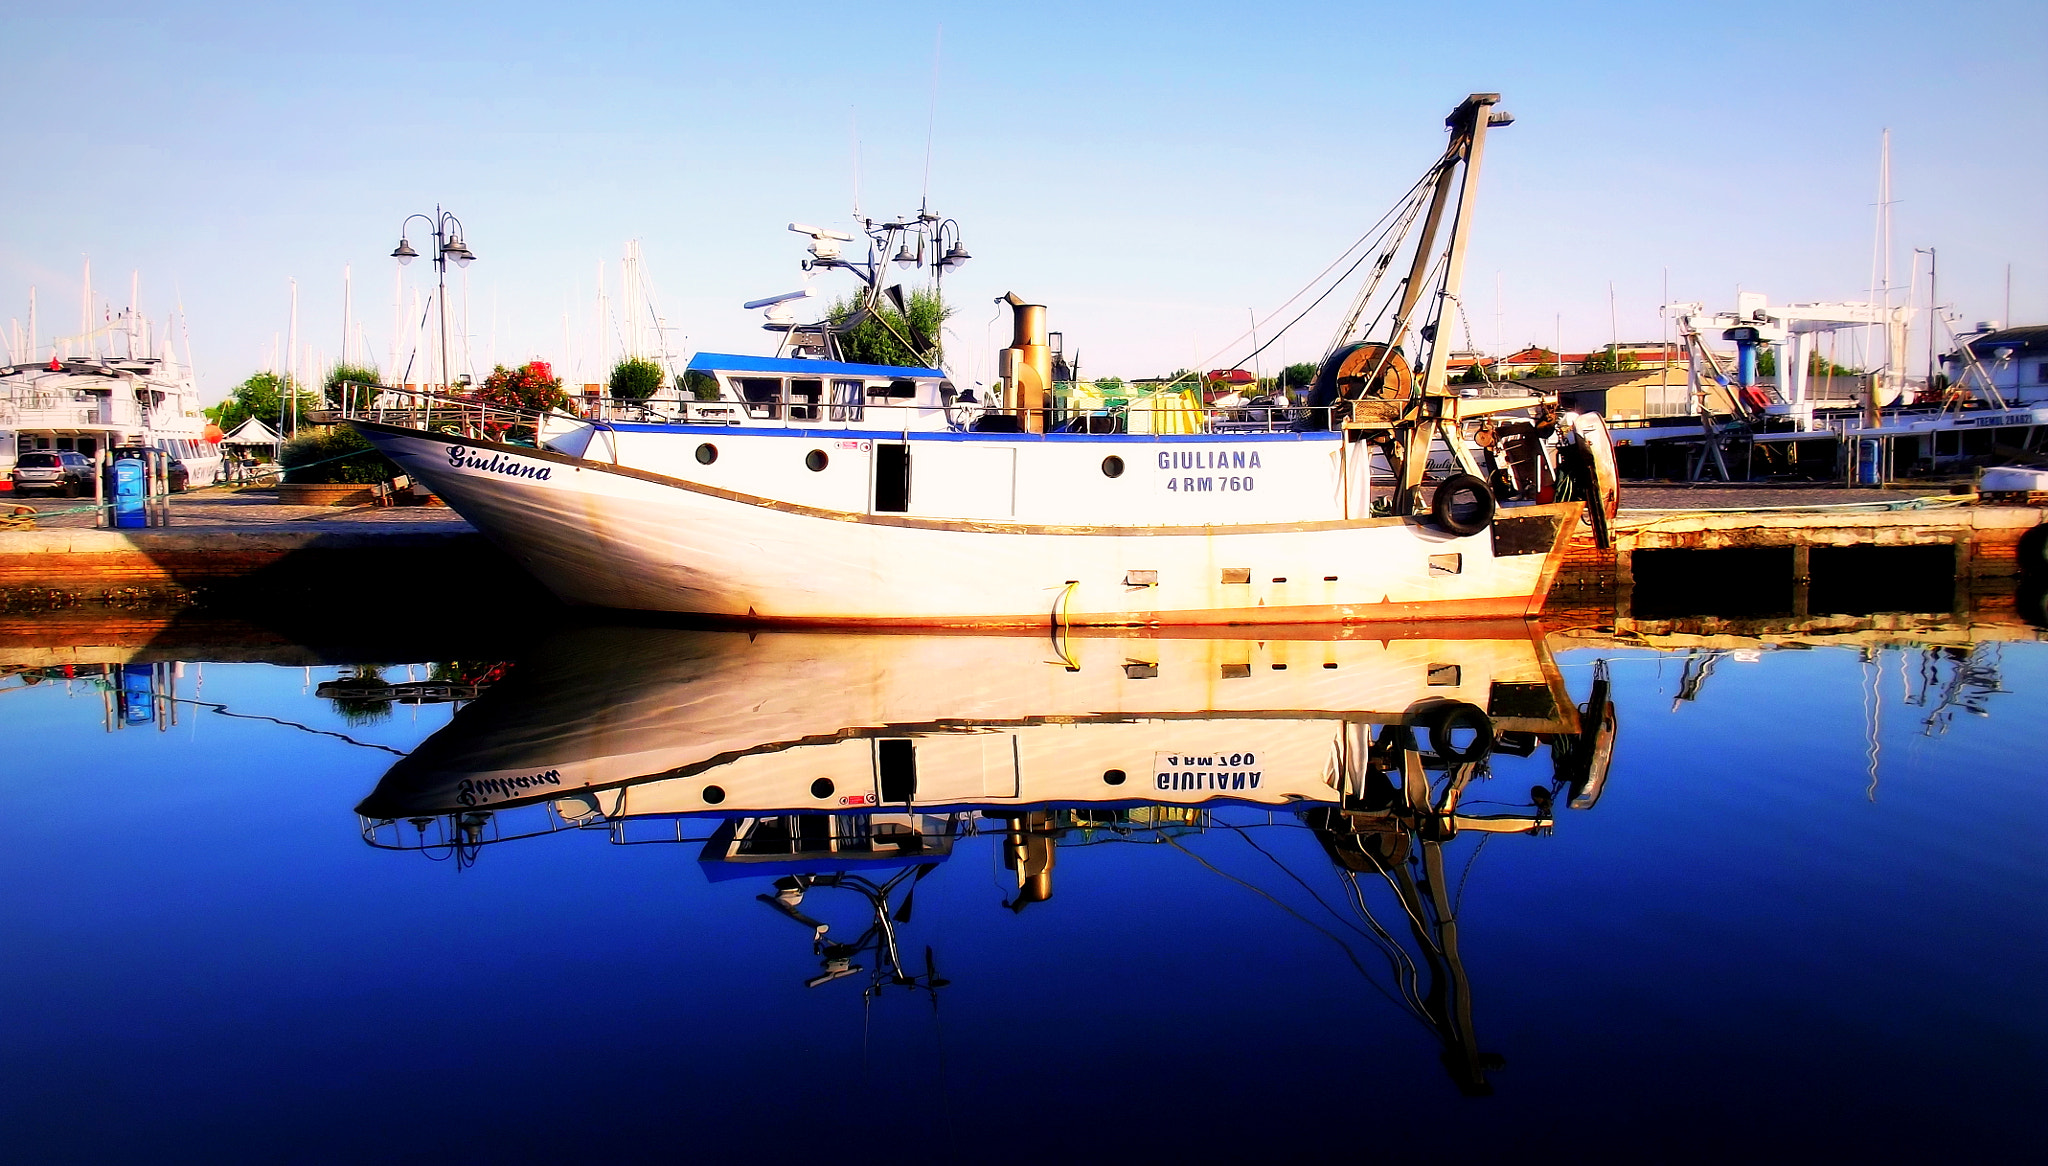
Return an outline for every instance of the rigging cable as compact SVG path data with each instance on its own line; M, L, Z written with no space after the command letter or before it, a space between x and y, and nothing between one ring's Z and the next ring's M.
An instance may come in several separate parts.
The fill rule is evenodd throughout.
M1265 326L1322 282L1328 274L1361 248L1381 240L1393 226L1390 222L1406 208L1419 207L1418 193L1430 180L1444 160L1440 159L1356 240L1290 298L1257 322L1253 331L1241 332L1209 355L1202 363L1207 364L1220 357L1241 341L1255 334L1256 328ZM1306 308L1251 355L1256 356L1275 342L1347 280L1367 256L1362 255ZM1412 222L1415 211L1410 210L1406 222Z
M1214 873L1253 892L1336 943L1365 981L1392 1003L1403 1004L1404 1010L1412 1012L1411 1008L1387 992L1385 988L1372 978L1351 947L1342 937L1302 915L1270 893L1221 869L1182 845L1170 836L1165 836L1164 841Z

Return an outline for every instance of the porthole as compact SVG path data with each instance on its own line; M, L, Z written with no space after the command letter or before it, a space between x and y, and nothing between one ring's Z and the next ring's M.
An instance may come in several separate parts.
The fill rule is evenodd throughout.
M818 778L811 784L810 791L813 797L819 799L830 798L836 787L830 778Z
M1120 477L1125 469L1125 464L1121 456L1111 455L1104 458L1101 464L1102 473L1107 477L1112 479Z
M696 447L695 454L696 459L700 464L709 465L715 462L718 457L718 451L716 445L709 443L702 443Z
M702 792L702 798L706 804L715 805L721 804L725 800L726 794L722 787L715 785L707 785Z
M1118 769L1111 769L1104 772L1103 777L1105 784L1112 786L1121 786L1127 778L1125 771Z
M813 449L805 456L805 464L808 469L814 472L824 471L829 462L828 455L822 450Z

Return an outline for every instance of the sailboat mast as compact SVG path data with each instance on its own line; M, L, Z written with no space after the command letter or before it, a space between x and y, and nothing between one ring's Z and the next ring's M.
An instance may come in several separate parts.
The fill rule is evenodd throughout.
M1891 312L1893 229L1891 209L1891 172L1889 152L1889 128L1883 131L1881 150L1881 189L1883 293L1882 304L1885 310L1886 328L1885 370L1887 387L1893 389L1899 387L1902 371L1899 367L1903 357L1896 330L1891 321Z
M340 363L347 365L353 363L352 340L352 301L351 297L352 285L352 265L344 264L344 289L341 358Z
M82 346L90 346L92 329L92 293L89 255L84 259L84 271L81 304L81 322L80 333Z
M286 351L285 392L289 401L289 416L290 436L296 437L298 384L294 375L300 363L297 339L298 315L298 295L296 282L295 278L289 280L291 293L288 337Z
M394 265L393 327L388 348L389 358L387 373L395 378L394 384L404 379L398 359L403 328L403 265Z

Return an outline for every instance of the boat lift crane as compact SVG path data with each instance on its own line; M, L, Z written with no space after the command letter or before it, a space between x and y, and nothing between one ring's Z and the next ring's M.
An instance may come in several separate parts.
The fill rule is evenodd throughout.
M1663 313L1675 320L1687 353L1688 384L1703 428L1700 450L1689 460L1688 481L1701 481L1710 467L1724 481L1734 480L1724 455L1737 441L1755 441L1758 427L1778 409L1791 419L1795 434L1819 433L1808 388L1811 337L1849 327L1884 327L1886 359L1883 369L1868 379L1863 396L1865 425L1877 425L1879 408L1903 396L1903 358L1909 309L1854 302L1795 303L1772 309L1765 293L1741 292L1734 312L1708 313L1700 302L1664 304ZM1758 354L1764 344L1775 348L1780 403L1773 403L1758 383ZM1734 367L1729 371L1703 339L1711 331L1736 344ZM1723 414L1710 407L1716 388L1728 408Z

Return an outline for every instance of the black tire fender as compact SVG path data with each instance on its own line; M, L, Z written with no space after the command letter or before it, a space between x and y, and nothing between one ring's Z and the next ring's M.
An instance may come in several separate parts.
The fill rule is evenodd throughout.
M1496 734L1494 723L1486 713L1475 705L1461 701L1449 701L1428 711L1423 719L1430 751L1448 763L1463 764L1479 760L1491 753ZM1469 729L1473 735L1472 743L1463 749L1456 747L1454 734L1461 729Z
M1472 475L1460 473L1452 475L1437 485L1431 506L1432 521L1439 527L1453 534L1464 536L1476 535L1486 530L1496 515L1496 503L1493 493L1483 480Z
M2026 579L2048 578L2048 523L2042 523L2027 531L2018 542L2016 549L2017 568L2021 576Z

